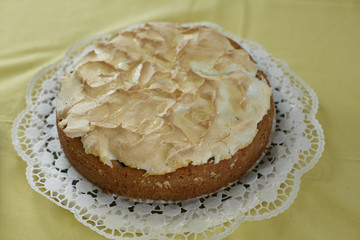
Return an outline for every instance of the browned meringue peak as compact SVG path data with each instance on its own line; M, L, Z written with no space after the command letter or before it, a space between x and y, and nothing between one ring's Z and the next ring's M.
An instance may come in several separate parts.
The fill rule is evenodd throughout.
M116 159L131 167L147 170L147 174L162 174L171 172L190 163L195 165L206 163L209 158L214 157L215 162L228 158L237 151L251 143L257 131L257 124L266 113L270 106L271 88L264 82L255 77L257 69L244 49L236 49L227 37L207 26L186 27L174 24L155 23L145 25L113 35L110 40L97 44L95 48L74 64L73 72L68 74L62 79L60 91L57 102L57 115L60 121L59 125L68 137L81 137L86 152L99 156L101 161L110 165L110 160Z

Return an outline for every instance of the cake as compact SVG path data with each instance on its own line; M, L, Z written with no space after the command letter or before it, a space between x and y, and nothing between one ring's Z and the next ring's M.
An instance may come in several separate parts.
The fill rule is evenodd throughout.
M272 96L272 89L267 78L249 54L236 42L211 26L203 25L184 25L169 23L148 23L122 31L99 43L73 64L68 72L62 77L56 110L59 138L65 154L73 166L87 179L105 192L145 200L178 201L197 197L215 192L240 178L254 165L266 148L272 126L274 107Z

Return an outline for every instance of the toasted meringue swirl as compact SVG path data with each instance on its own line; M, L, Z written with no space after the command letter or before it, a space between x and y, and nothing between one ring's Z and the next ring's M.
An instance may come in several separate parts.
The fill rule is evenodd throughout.
M85 152L99 157L101 161L111 165L111 161L116 159L130 167L146 170L147 174L165 174L190 164L196 165L203 164L213 157L215 162L230 158L234 153L250 144L257 132L257 125L269 109L272 90L264 80L256 78L257 67L245 50L237 47L224 35L208 26L185 27L181 25L166 23L152 23L113 35L109 40L97 44L95 48L74 64L72 71L62 78L60 90L57 101L57 114L59 125L68 137L81 137Z

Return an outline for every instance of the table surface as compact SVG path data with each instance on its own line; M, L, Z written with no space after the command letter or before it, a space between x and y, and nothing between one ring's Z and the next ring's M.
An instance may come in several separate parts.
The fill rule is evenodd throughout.
M358 183L360 179L360 80L357 72L360 66L360 1L320 0L286 0L222 1L218 0L156 1L94 1L18 1L2 0L0 4L0 170L0 239L105 239L78 222L70 212L59 207L31 189L25 177L26 164L16 153L11 142L11 127L15 118L25 106L25 96L27 85L34 75L44 67L60 60L71 45L79 40L92 35L113 32L134 24L151 21L189 22L200 21L208 21L213 22L243 38L255 41L262 45L275 56L287 62L292 70L317 92L320 103L317 118L323 126L326 142L325 149L317 165L303 176L299 193L293 204L283 213L270 219L243 223L227 239L360 239L360 188Z

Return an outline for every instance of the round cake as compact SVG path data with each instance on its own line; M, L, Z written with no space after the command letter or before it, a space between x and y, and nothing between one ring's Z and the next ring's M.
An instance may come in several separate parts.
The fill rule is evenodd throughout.
M184 25L169 23L148 23L114 34L110 39L100 42L73 64L68 72L61 80L61 85L57 100L57 124L60 141L65 154L73 166L86 178L105 192L138 199L177 201L212 193L237 180L247 172L260 157L267 145L272 126L274 108L272 96L272 89L265 75L250 56L239 44L222 33L207 25Z

